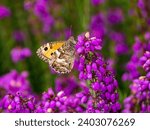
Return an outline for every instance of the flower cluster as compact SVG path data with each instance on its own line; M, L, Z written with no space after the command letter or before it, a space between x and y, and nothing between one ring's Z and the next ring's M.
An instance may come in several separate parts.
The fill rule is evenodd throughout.
M117 24L122 22L123 20L124 19L122 10L120 8L116 9L118 8L114 9L112 9L108 11L108 22L111 24Z
M105 16L101 13L98 14L93 16L92 17L90 25L90 28L89 26L90 30L91 34L92 34L97 37L99 38L103 38L106 33L107 29L106 31L106 27L105 23L106 25L105 21L106 23Z
M3 92L7 92L5 94L9 93L14 94L16 94L18 92L22 92L22 95L25 96L31 93L31 89L29 81L27 80L28 76L28 72L24 71L23 71L20 75L17 71L13 70L12 71L0 77L0 88L5 89L3 90L7 90Z
M33 13L39 20L42 24L42 31L46 34L50 32L52 27L54 24L54 19L51 14L50 12L50 8L52 5L52 1L50 0L35 0L33 1L26 1L24 2L24 6L25 10L30 11L28 12L33 12ZM34 24L34 19L33 22Z
M62 91L61 91L56 94L54 92L50 87L47 92L44 92L42 96L42 100L37 104L37 108L36 108L35 112L41 113L46 112L50 113L69 112L71 113L76 112L86 112L86 104L88 100L89 90L88 92L87 88L84 88L84 90L75 94L69 95L68 96Z
M124 82L125 81L132 81L134 79L138 78L140 75L139 69L141 66L141 64L145 66L144 68L145 70L148 65L149 67L148 62L144 65L145 62L148 61L148 57L146 57L150 54L148 53L150 50L150 33L148 32L146 32L144 36L144 41L140 40L140 38L139 37L135 37L135 42L132 47L133 53L131 57L129 62L127 63L126 68L127 72L123 74L122 78ZM145 54L142 58L142 56L145 51L147 52ZM147 69L146 71L148 71Z
M91 19L90 28L89 26L91 34L92 35L102 39L105 37L103 36L109 37L111 41L113 41L115 44L114 50L118 55L127 54L128 50L128 46L125 39L125 36L121 31L117 30L115 31L113 28L114 24L116 26L124 21L124 19L123 12L121 8L114 8L112 9L111 9L106 12L104 12L108 15L106 16L105 17L104 13L100 13L96 15L94 15ZM103 39L103 43L105 42Z
M147 51L143 54L145 55L141 57L140 60L141 63L145 71L148 72L150 71L150 52L148 51Z
M17 48L13 48L11 51L11 58L14 63L16 63L25 59L26 58L30 57L32 54L30 49L28 48L23 48L15 47Z
M25 97L20 94L21 93L18 93L14 94L9 94L4 97L0 102L0 109L2 112L6 112L19 113L29 113L34 112L35 108L35 98L32 96Z
M48 91L43 93L41 98L36 96L32 94L32 96L30 95L23 95L23 93L24 91L17 92L16 94L6 94L0 101L0 111L5 112L9 112L26 113L24 112L30 113L34 112L39 113L50 113L71 112L69 113L78 112L86 112L87 104L89 97L89 90L85 85L83 82L81 85L82 89L83 90L74 94L67 95L62 91L60 91L56 93L50 88L49 87Z
M150 112L150 101L149 103L150 99L150 71L149 73L150 67L149 60L150 56L150 52L148 51L146 51L142 57L141 56L140 61L141 65L146 72L147 72L146 76L141 76L138 78L134 79L132 84L130 85L131 95L124 100L124 108L123 112Z
M141 75L140 74L138 70L139 66L140 68L140 64L139 60L141 55L142 55L143 51L143 44L139 38L137 36L135 39L135 42L132 48L133 48L133 55L131 57L130 61L127 63L126 68L127 72L123 74L122 78L124 82L125 81L132 81L132 80L137 78Z
M0 5L0 19L2 19L11 15L11 13L9 9L7 7Z
M0 112L14 112L47 113L45 112L58 113L68 112L83 113L128 112L150 112L150 26L150 0L114 0L113 2L110 0L72 0L66 2L65 0L18 0L16 4L8 0L2 0L0 6L0 49L1 53L0 58ZM45 43L53 43L51 48L59 57L57 66L61 67L63 60L62 53L71 53L70 50L64 52L63 48L67 44L60 45L61 40L67 41L70 37L74 35L76 43L74 46L75 54L74 68L69 74L59 74L51 69L54 67L42 62L36 58L35 50ZM84 33L78 36L77 34L88 29L90 33ZM46 55L49 55L50 51L47 51ZM55 60L55 56L50 60ZM22 69L27 69L26 71L22 71ZM33 92L32 88L34 88L35 93ZM41 94L36 94L36 92Z
M148 75L139 77L139 78L134 80L132 84L131 83L130 87L132 94L124 100L124 108L123 112L150 112L150 86L149 88L150 84L150 80L149 73Z
M40 17L38 18L42 21L43 25L43 32L48 33L51 29L52 25L54 24L54 20L52 16L50 14L48 8L50 6L50 2L46 0L37 0L35 5L34 8L34 12L37 17Z
M79 65L78 69L80 73L79 74L79 78L82 80L86 80L90 81L91 102L87 109L88 112L98 112L96 111L103 112L116 112L120 109L120 105L118 101L119 97L117 90L118 85L113 73L112 72L109 68L110 68L108 64L106 63L105 62L102 56L98 51L102 49L101 43L101 39L99 39L95 37L90 37L89 33L84 34L86 35L79 35L76 47L76 50L79 56L80 56L79 61Z

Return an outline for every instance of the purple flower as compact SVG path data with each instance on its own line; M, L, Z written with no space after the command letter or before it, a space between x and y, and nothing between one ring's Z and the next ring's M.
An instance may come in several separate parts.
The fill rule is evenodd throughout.
M115 49L116 53L120 55L122 54L126 54L128 51L128 46L124 43L118 43L117 45L116 43Z
M25 40L25 36L24 32L20 31L16 30L18 31L14 31L13 33L13 37L15 41L20 42L21 42Z
M150 70L150 52L148 51L147 51L143 54L145 55L140 58L140 62L146 72L149 72Z
M25 59L26 58L30 57L32 54L30 49L28 48L20 48L16 47L17 48L13 48L11 51L11 57L13 62L16 63L20 61Z
M123 80L126 81L124 80L132 81L132 80L137 78L141 75L140 74L138 70L139 66L140 68L140 64L139 60L144 48L142 43L138 37L135 38L135 43L134 43L132 48L133 50L133 54L130 59L130 61L126 64L126 68L127 72L124 73L122 77Z
M150 3L150 1L148 0L138 0L137 3L137 5L140 10L141 11L139 11L141 16L143 17L146 22L147 26L149 25L149 15L150 7L148 6Z
M148 102L150 99L150 74L149 69L150 71L149 66L150 64L148 60L149 60L150 56L150 52L148 51L146 51L142 57L140 59L140 67L142 66L146 72L146 76L139 76L138 78L134 79L131 85L130 84L131 95L124 100L124 108L123 112L150 112L149 105L150 107L150 102Z
M12 70L12 71L0 77L0 88L1 88L5 89L7 93L15 94L17 92L22 92L22 96L23 94L24 96L30 94L31 92L30 84L28 80L27 81L28 76L28 72L24 71L20 74L15 70Z
M1 5L0 6L0 19L2 19L6 17L9 17L11 14L10 10L6 7Z
M144 36L145 40L150 40L150 32L146 32Z
M76 112L85 112L86 108L86 104L88 100L88 92L86 91L82 91L78 93L77 93L74 95L68 95L67 97L63 91L59 91L56 95L50 87L48 90L48 91L43 93L42 99L37 105L35 112L43 113L44 112L48 113L52 113L56 112L54 113L65 112L71 112L69 113Z
M80 80L88 80L90 84L90 99L88 100L89 104L88 104L86 112L117 112L120 108L120 104L119 106L118 99L119 97L117 91L117 87L118 85L111 70L109 65L107 65L102 56L98 51L100 51L102 48L102 40L96 37L91 37L89 33L87 33L78 36L78 40L76 46L76 51L78 54L80 58L79 59L79 66L78 68L79 72L79 76ZM88 46L87 44L88 42Z
M65 34L65 38L68 39L69 39L69 38L72 34L72 30L69 28L67 28L64 30Z
M124 20L123 13L121 9L117 8L118 9L113 9L112 11L112 9L108 11L108 22L111 24L116 24L120 23Z
M119 55L126 54L128 51L128 47L126 43L125 42L125 37L123 33L117 32L111 32L109 36L111 40L115 42L115 52Z
M80 90L80 87L75 78L76 77L71 77L67 78L69 77L65 77L63 78L62 76L61 78L57 78L55 81L55 88L56 92L62 91L63 90L66 96L67 95L71 95L75 93Z
M125 41L125 35L123 33L119 32L111 32L109 36L111 40L112 40L116 43L119 43Z
M19 93L15 94L9 94L2 98L4 99L0 100L0 109L4 112L19 113L30 113L34 112L35 108L35 98L32 96L24 97L20 95L22 94Z
M130 86L131 91L131 95L124 100L124 108L123 112L150 112L149 105L150 107L150 103L146 101L149 101L150 99L150 89L149 85L150 87L150 82L148 77L146 76L142 76L140 77L139 78L134 80L132 84Z
M91 35L95 36L99 38L103 38L103 37L106 33L106 27L105 23L106 19L105 21L105 16L101 13L98 14L92 17L90 25L89 29L90 28Z
M136 100L134 96L132 95L130 96L125 98L124 101L124 108L122 112L125 113L129 113L136 112L136 110L135 112L133 108L135 107Z
M91 0L91 3L95 6L99 5L105 2L105 0Z
M144 1L142 0L138 0L138 3L137 4L140 9L144 9L145 7Z
M54 21L54 20L52 16L50 15L49 10L49 6L50 6L48 1L46 0L38 0L35 2L34 9L34 14L40 19L43 24L43 31L44 33L48 33L51 29L52 25L53 27Z

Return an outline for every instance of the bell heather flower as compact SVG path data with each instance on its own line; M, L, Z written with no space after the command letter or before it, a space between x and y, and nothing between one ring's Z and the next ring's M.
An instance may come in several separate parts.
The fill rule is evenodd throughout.
M122 10L119 8L115 8L117 9L112 9L108 11L108 22L111 24L117 24L121 23L124 19Z
M35 112L41 113L45 112L48 113L52 113L69 112L71 113L76 112L85 112L86 108L87 107L85 107L88 100L88 92L86 91L82 91L78 93L77 93L74 95L68 95L67 97L63 91L61 91L56 94L54 92L50 87L47 92L44 92L42 96L42 100L37 104L37 108L36 108Z
M14 63L16 63L25 59L26 58L30 57L32 54L30 49L28 48L23 48L15 47L17 48L13 48L11 51L11 58Z
M142 76L137 79L136 78L130 86L131 92L132 94L124 100L124 108L123 112L150 112L150 86L149 88L150 84L150 80L149 80L150 78L148 73L146 76Z
M114 75L110 69L109 70L110 67L104 60L102 56L99 52L102 48L102 40L96 37L91 37L89 33L84 34L86 35L80 35L78 36L78 40L76 46L76 52L78 53L79 57L79 64L78 68L79 72L79 76L80 80L86 80L90 81L90 92L91 96L88 102L87 110L85 111L90 112L116 112L120 109L120 105L118 101L119 97L117 90L118 84L115 78L114 79Z
M149 34L150 36L149 32L146 32L144 36L144 40L142 42L142 39L141 41L139 37L135 37L135 42L132 47L133 53L129 62L127 63L126 68L127 72L123 74L122 78L124 81L129 80L127 81L132 81L133 79L137 79L140 75L139 69L141 66L142 63L145 66L144 69L146 69L148 65L149 60L145 65L144 64L146 61L146 57L149 58L147 57L150 50L150 38ZM142 58L142 56L144 52L146 52L144 56ZM147 70L146 70L144 71L149 71Z
M4 88L2 89L6 90L6 95L7 93L16 94L16 92L22 92L22 96L23 94L24 96L29 94L31 93L31 89L29 81L27 80L28 76L28 72L27 71L23 71L20 75L16 70L12 70L12 71L2 76L0 76L0 88Z
M0 19L2 19L6 17L9 17L11 14L10 10L6 7L2 5L0 5Z
M135 39L135 42L132 48L133 52L133 56L132 54L130 61L127 63L126 68L127 72L123 74L122 79L124 81L132 81L132 80L137 78L141 75L140 74L138 70L139 66L140 68L140 64L139 60L143 52L143 44L139 38L137 36Z
M143 54L145 55L141 57L140 60L141 63L145 71L148 72L150 71L150 51L147 51Z
M35 108L35 98L32 96L24 97L20 94L22 93L18 93L16 94L9 94L5 96L4 96L2 100L0 100L0 110L3 112L20 113L30 113L34 112Z
M139 67L144 67L142 68L146 71L146 75L145 76L141 76L138 78L133 80L133 83L130 85L131 95L124 100L124 108L123 112L150 112L150 101L149 103L150 99L150 74L149 70L150 70L149 66L150 64L149 65L150 52L148 51L146 51L142 57L140 59L141 66Z

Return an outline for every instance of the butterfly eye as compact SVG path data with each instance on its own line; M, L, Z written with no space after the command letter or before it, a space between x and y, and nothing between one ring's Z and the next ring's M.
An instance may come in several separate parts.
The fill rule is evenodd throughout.
M46 51L49 49L46 47L43 49Z
M51 57L53 54L54 53L51 53Z

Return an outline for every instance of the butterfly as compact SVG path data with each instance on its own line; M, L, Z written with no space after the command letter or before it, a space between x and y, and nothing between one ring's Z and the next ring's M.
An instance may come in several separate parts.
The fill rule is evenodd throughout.
M74 65L75 55L75 47L76 41L75 41L73 36L72 36L66 41L57 41L48 43L41 46L37 51L38 52L36 52L40 59L41 59L49 64L49 65L55 72L63 74L68 73L71 71Z

